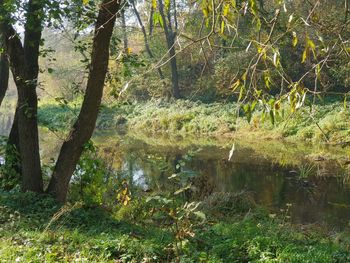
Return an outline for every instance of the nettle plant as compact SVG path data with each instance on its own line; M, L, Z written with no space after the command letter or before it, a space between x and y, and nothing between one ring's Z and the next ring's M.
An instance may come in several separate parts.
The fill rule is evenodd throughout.
M159 222L170 229L175 238L174 243L170 244L169 249L173 251L177 257L183 254L188 248L190 242L196 235L195 229L201 226L206 220L206 216L199 208L201 202L193 201L187 201L186 194L187 192L192 190L194 186L193 186L191 178L195 176L192 172L185 171L180 171L167 178L174 184L174 190L167 194L151 196L146 199L146 203L151 207L150 211L150 215L153 220ZM179 166L183 167L185 163L178 163Z
M336 94L344 96L344 102L349 94L347 90L340 92L329 92L329 68L335 67L341 61L349 60L349 22L348 18L349 8L347 1L327 1L321 0L299 1L277 0L203 0L198 2L203 12L203 24L208 28L208 33L198 39L191 39L193 43L201 42L202 47L233 49L243 47L250 60L247 66L237 71L235 75L228 81L231 92L237 95L239 101L249 122L258 104L264 116L269 116L273 125L276 116L280 114L286 104L292 114L308 102L311 106L323 94ZM222 39L226 46L218 45L218 39Z

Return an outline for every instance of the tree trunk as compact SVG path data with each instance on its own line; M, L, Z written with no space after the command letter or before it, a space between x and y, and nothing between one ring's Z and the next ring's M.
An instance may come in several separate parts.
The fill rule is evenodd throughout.
M178 74L176 57L175 44L175 39L176 35L173 31L171 25L171 20L167 21L166 22L167 17L164 12L164 7L163 2L162 0L158 0L159 2L159 11L163 21L164 31L167 43L168 51L169 49L169 54L171 69L172 81L173 95L175 99L179 99L180 97L179 82L179 78ZM169 13L168 12L168 17L170 17Z
M17 33L11 25L8 19L4 18L0 23L1 29L5 37L5 48L6 52L9 57L11 70L17 87L18 95L18 105L17 109L18 119L18 132L22 174L22 190L25 191L43 192L43 182L42 178L39 148L39 141L37 119L37 98L36 89L39 70L38 60L39 56L39 49L41 40L43 11L43 1L29 0L26 6L26 17L24 42L23 47ZM1 7L4 1L0 1Z
M70 180L82 153L84 146L91 137L94 129L103 93L104 82L108 67L109 55L109 47L114 25L116 14L120 7L119 1L115 0L103 0L99 12L96 23L93 43L92 56L87 86L81 110L77 120L74 125L67 139L63 144L51 179L47 191L55 197L58 201L65 202Z
M152 36L153 32L153 28L154 28L153 24L154 10L153 6L152 4L150 12L149 25L149 36Z
M2 35L0 31L0 107L4 98L8 87L9 71L9 67L8 60L7 56L5 52L1 51L4 47L4 40Z

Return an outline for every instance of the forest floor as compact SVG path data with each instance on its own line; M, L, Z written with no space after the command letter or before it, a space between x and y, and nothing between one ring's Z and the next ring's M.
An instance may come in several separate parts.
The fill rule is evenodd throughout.
M128 131L142 133L150 135L158 134L175 136L216 137L221 138L225 137L232 138L243 137L273 139L291 141L299 141L345 145L350 142L350 110L345 107L343 101L330 98L326 102L313 104L312 108L308 105L292 113L287 105L283 106L279 114L275 114L273 119L258 108L252 115L249 123L242 110L238 110L237 103L213 103L207 104L184 100L179 100L174 102L154 101L131 104L110 104L102 107L97 124L98 130L107 130L124 129ZM80 102L62 104L51 101L40 103L39 120L42 125L53 130L67 130L78 115Z
M112 213L99 205L91 206L82 203L68 204L62 207L58 206L51 198L28 193L23 194L16 191L0 193L0 262L299 262L350 262L350 237L346 234L331 234L320 226L293 226L288 222L287 209L279 215L272 215L257 207L242 206L242 201L236 198L230 211L222 210L216 205L214 211L205 211L207 216L204 220L191 220L190 224L184 219L178 220L176 224L171 221L162 220L145 201L131 201L127 206L117 205Z

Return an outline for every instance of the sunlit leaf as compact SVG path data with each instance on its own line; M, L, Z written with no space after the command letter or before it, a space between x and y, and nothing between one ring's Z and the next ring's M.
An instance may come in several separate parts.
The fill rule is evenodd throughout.
M192 213L194 214L199 218L203 220L207 219L206 218L206 216L203 212L199 211L196 211Z
M302 63L305 63L306 60L308 55L308 50L306 46L305 48L302 55Z
M227 16L230 8L230 5L228 4L226 4L223 9L223 16Z
M232 87L231 87L233 91L233 92L239 87L240 87L241 82L239 78L235 83L233 83Z
M298 42L298 40L296 32L293 32L293 36L292 45L293 47L297 47L296 46Z
M223 35L225 28L225 22L223 21L221 21L221 27L220 31Z
M191 188L191 185L190 184L186 186L182 188L181 188L173 193L175 194L173 195L177 195Z
M157 0L152 0L152 8L155 9L157 8Z

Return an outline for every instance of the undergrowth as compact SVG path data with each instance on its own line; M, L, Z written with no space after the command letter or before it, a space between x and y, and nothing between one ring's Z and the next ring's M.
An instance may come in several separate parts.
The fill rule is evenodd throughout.
M101 107L99 118L96 125L99 130L107 130L122 129L132 131L142 131L149 134L190 135L201 136L244 136L286 139L316 142L343 143L350 141L350 112L344 108L343 103L339 101L331 101L327 103L305 106L292 114L286 104L283 110L275 116L273 125L268 117L264 117L262 111L257 110L253 115L249 124L242 110L237 110L237 103L215 103L207 104L183 100L178 100L173 102L154 101L130 104L115 104ZM41 125L53 130L69 130L79 111L79 103L61 104L51 101L40 104L39 119Z
M150 204L145 201L136 200L125 206L121 206L109 212L102 206L89 206L83 203L68 204L64 206L59 206L48 196L44 196L28 193L21 193L15 190L11 192L1 192L0 203L0 262L7 262L349 262L350 258L349 248L342 244L336 243L333 238L320 231L309 228L300 229L292 226L281 217L273 217L259 208L249 208L241 205L235 206L238 210L226 217L220 217L219 222L215 215L208 214L207 220L193 227L188 238L181 243L181 254L177 257L172 246L176 238L170 229L172 227L153 216L149 215ZM231 202L237 202L236 198L225 198ZM206 213L210 213L207 208Z

